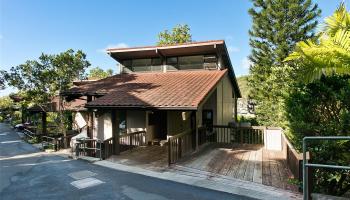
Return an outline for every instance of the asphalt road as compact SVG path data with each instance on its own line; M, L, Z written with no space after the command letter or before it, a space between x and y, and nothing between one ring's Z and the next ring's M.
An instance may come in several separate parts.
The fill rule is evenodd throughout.
M126 172L111 169L95 165L84 161L67 159L59 156L51 155L42 153L30 145L20 140L19 135L6 124L0 124L0 200L13 199L93 199L131 199L154 200L179 199L185 200L196 199L249 199L249 198L178 183ZM77 173L75 176L70 173Z

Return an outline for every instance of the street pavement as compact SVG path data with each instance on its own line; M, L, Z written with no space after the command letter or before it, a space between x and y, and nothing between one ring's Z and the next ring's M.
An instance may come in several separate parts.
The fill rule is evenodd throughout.
M85 161L69 159L55 155L42 152L35 148L31 145L21 141L17 133L9 127L9 125L0 123L0 200L15 199L110 199L130 199L153 200L182 199L182 200L201 199L217 199L221 200L228 199L252 199L245 197L231 194L174 182L118 170L108 168L92 164Z

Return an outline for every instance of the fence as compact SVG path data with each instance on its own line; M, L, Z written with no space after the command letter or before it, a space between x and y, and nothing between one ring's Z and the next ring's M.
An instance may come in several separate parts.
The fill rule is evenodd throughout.
M190 130L184 132L174 136L168 138L168 163L169 165L174 163L180 159L180 158L193 151L194 150L194 146L192 142L193 134L194 133Z
M81 138L76 140L77 141L76 146L76 156L78 157L82 156L86 156L99 157L101 161L102 159L102 141L98 139Z
M209 128L209 138L208 137L209 142L226 143L250 144L264 144L264 133L265 127L256 126L246 127L235 127L218 125L214 125L211 130L210 129L212 128ZM216 134L215 138L212 134ZM210 132L211 131L212 131L211 135Z
M111 154L112 156L114 151L113 146L113 142L114 138L113 137L106 140L103 141L103 153L102 158L105 159L111 156Z
M136 131L138 132L134 132L123 135L121 135L119 139L120 151L121 152L128 150L129 150L138 146L142 146L146 145L146 132L144 131Z

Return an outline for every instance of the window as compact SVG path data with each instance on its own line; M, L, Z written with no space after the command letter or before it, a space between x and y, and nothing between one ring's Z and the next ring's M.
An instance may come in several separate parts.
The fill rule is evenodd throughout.
M131 69L132 64L132 60L124 60L122 63L123 66Z
M134 59L132 62L132 69L134 72L143 71L150 71L150 68L152 64L152 59Z
M146 59L139 59L127 60L123 61L123 65L128 69L134 72L138 72L153 71L161 71L162 69L162 62L160 58L148 58Z
M178 65L180 70L183 69L203 69L203 66L204 60L202 55L198 55L200 56L189 56L179 57L178 60Z
M120 111L118 112L119 126L118 124L119 128L119 133L120 135L127 134L127 126L126 115L126 111Z
M205 55L204 58L204 68L207 69L215 69L217 68L217 64L218 60L216 56L214 55Z
M177 70L178 62L178 61L177 57L170 57L166 59L167 70Z

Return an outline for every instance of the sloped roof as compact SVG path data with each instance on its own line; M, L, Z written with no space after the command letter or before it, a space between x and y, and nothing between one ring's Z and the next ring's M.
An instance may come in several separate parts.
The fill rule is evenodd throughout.
M75 87L65 92L65 94L96 95L105 95L86 104L86 107L105 107L128 108L145 108L168 109L197 109L198 106L215 86L226 73L227 75L227 69L211 71L206 70L186 71L179 71L163 73L146 73L124 74L120 74L87 84Z
M121 63L125 60L132 59L144 58L165 57L191 55L219 54L223 57L223 67L229 69L228 73L234 89L235 91L236 97L240 98L241 94L240 90L238 86L234 71L227 48L224 40L209 40L207 41L200 41L177 44L164 45L152 46L130 47L122 48L111 48L106 50L109 55L114 59L120 63Z

